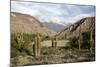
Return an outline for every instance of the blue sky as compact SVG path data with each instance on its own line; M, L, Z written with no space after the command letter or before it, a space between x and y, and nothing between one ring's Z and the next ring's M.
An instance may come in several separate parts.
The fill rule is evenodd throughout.
M83 17L88 17L95 16L95 6L91 6L87 5L89 6L75 5L61 4L46 3L29 2L23 2L19 1L21 2L17 1L11 1L11 11L14 12L18 12L31 15L32 16L33 16L42 22L55 22L63 24L72 23L73 23L79 20L80 19L85 18Z

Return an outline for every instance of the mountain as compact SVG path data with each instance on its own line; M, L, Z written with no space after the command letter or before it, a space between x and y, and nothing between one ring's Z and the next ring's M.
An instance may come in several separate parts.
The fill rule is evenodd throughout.
M68 27L67 27L62 31L56 35L58 38L67 38L78 37L81 29L81 32L92 31L90 30L95 30L95 17L87 17L85 18L84 18L71 25Z
M63 24L65 23L59 22L44 22L43 25L50 29L55 30L53 31L59 32L66 28L66 27L71 25L71 23Z
M45 23L47 22L43 23L43 25L50 29L51 29L58 32L64 29L66 26L60 24L54 23Z
M41 33L39 34L44 35L48 36L46 35L50 36L54 35L56 32L52 30L51 30L46 27L39 21L34 17L26 14L23 14L15 12L11 12L11 33L15 33L19 32L32 34L35 33Z

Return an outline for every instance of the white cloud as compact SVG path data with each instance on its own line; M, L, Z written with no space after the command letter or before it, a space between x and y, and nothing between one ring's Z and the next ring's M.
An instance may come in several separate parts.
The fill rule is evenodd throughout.
M63 19L62 21L59 17L55 17L53 15L50 19L51 22L60 24L65 26L64 22L63 24Z
M37 10L32 10L32 7L26 6L25 5L26 4L30 4L28 3L24 2L26 3L22 2L23 3L18 2L12 1L11 6L11 11L14 12L18 12L26 14L35 15L39 13L39 11ZM25 4L23 5L21 4Z
M79 20L83 18L90 17L94 17L94 14L92 13L88 14L80 14L73 17L71 17L67 18L66 22L73 23L74 23Z
M75 22L80 19L84 18L85 17L94 16L94 12L95 14L94 10L95 10L93 6L85 6L71 5L61 4L57 4L43 3L28 2L11 1L11 11L14 12L18 12L31 15L35 17L41 21L42 22L52 22L50 21L55 22L56 22L60 24L74 23ZM93 10L90 10L91 9ZM92 13L89 13L90 12Z

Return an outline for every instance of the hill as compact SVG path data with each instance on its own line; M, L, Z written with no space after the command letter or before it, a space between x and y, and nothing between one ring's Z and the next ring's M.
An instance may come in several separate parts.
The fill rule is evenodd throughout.
M49 29L43 25L41 25L43 24L39 22L41 21L38 21L35 17L25 14L23 14L15 12L11 12L11 33L18 33L19 32L31 34L36 33L41 33L39 34L44 35L48 36L46 35L50 36L54 35L56 32L52 30Z

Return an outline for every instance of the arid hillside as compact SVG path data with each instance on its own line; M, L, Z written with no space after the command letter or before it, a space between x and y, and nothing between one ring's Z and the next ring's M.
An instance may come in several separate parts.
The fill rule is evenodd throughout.
M88 31L94 31L95 29L95 17L86 17L88 18L84 18L80 20L66 28L64 30L57 34L57 37L60 38L68 38L66 39L74 37L78 37L80 33Z
M42 35L51 36L55 34L56 32L47 28L40 23L40 21L39 21L35 18L29 15L19 13L13 12L11 12L11 32L14 33L18 33L22 32L23 33L27 33L31 34L38 33Z

